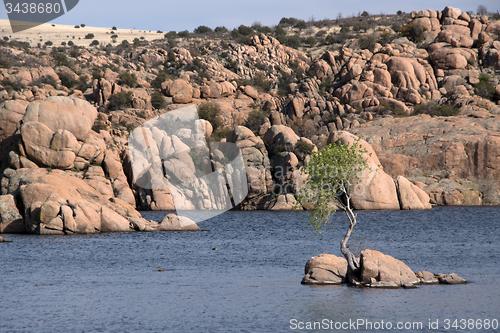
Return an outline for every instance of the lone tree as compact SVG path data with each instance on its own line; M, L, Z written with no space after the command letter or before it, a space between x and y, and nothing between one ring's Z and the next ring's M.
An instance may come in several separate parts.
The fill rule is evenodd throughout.
M487 7L483 5L479 5L477 9L477 14L480 15L487 15L488 13Z
M359 271L360 265L354 255L346 245L357 221L357 216L351 205L351 190L360 173L370 169L362 154L368 152L360 146L359 139L351 144L336 143L328 145L324 149L313 154L311 159L302 170L308 177L305 182L305 187L297 194L298 202L311 204L312 208L309 217L309 226L317 232L322 233L329 222L332 214L339 210L344 211L350 223L347 233L340 243L340 250L347 261L350 271L355 274Z

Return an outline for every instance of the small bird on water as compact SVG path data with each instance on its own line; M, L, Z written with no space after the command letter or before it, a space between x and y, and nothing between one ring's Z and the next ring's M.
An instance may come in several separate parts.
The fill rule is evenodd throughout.
M158 271L161 271L159 272L164 271L166 270L160 267L158 267Z

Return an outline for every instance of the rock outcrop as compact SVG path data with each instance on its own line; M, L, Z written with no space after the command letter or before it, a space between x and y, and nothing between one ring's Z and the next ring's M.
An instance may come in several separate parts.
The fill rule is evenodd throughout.
M25 233L25 227L23 218L19 212L17 207L15 203L14 196L10 195L2 195L0 198L0 233Z
M305 266L305 275L301 283L304 284L341 284L346 282L347 268L347 262L344 258L329 254L320 254L308 260Z
M360 258L360 264L361 268L360 273L360 282L365 285L372 287L382 287L386 288L395 287L411 287L420 282L419 280L410 268L401 261L378 251L372 250L362 250Z
M396 188L393 180L389 175L385 173L372 147L365 141L361 139L358 142L360 148L366 150L362 157L367 161L368 168L353 185L352 198L352 204L355 209L365 210L368 209L383 209L396 210L400 209ZM329 139L329 143L341 143L347 145L355 143L358 138L347 132L341 132L333 134Z

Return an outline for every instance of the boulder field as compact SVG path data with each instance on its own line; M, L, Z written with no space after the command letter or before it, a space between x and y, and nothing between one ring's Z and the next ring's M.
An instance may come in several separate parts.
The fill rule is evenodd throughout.
M127 138L134 129L164 114L191 104L204 111L204 119L198 121L201 131L183 130L166 138L161 132L150 130L151 141L162 155L177 154L179 158L167 166L176 176L196 179L198 165L223 164L226 158L214 149L207 160L189 148L191 144L206 139L233 144L241 150L247 181L248 195L237 209L289 210L298 205L294 195L306 180L300 170L315 152L330 144L350 144L359 137L370 169L361 175L352 198L354 209L430 209L432 205L479 205L500 203L499 145L500 83L500 24L493 16L471 15L453 7L445 7L442 11L422 10L407 15L401 31L394 31L390 25L352 35L338 43L320 45L307 52L287 46L285 40L273 33L257 33L239 42L233 38L212 39L194 34L189 38L162 39L148 44L99 48L23 48L16 43L5 42L0 47L3 62L0 71L0 157L1 164L0 232L23 232L61 234L140 230L182 229L185 224L169 218L160 223L143 220L137 210L171 211L176 208L168 181L158 188L142 188L135 178ZM187 196L203 194L201 205L210 206L215 200L200 185L197 191L186 191ZM285 25L285 33L304 37L311 29L300 31ZM331 27L321 31L336 40L343 35ZM404 32L423 32L416 36Z
M124 172L117 145L107 144L102 136L91 129L97 115L97 110L85 100L68 97L51 97L43 101L38 101L28 104L22 118L18 123L18 130L6 128L3 133L6 138L10 138L15 148L8 153L10 167L3 170L2 193L0 197L0 233L27 233L43 235L87 234L103 232L150 231L191 231L200 230L193 221L170 214L160 223L143 219L136 209L135 197ZM18 108L12 103L3 103L1 109Z

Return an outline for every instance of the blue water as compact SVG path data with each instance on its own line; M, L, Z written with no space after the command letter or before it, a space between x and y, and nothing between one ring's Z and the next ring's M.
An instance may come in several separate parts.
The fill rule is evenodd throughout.
M394 325L392 331L427 332L429 323L439 321L437 332L499 332L500 329L452 328L454 319L500 320L500 208L446 208L429 211L360 212L352 241L354 250L368 248L378 250L402 260L415 271L426 270L433 272L456 273L471 282L465 285L441 285L421 286L416 289L372 289L341 286L301 286L306 260L320 253L340 254L339 243L347 227L346 217L338 213L332 223L336 227L318 236L305 227L308 220L299 212L228 212L199 225L208 231L189 233L129 233L58 237L15 235L5 237L13 242L0 244L0 332L303 332L318 331L327 332L388 331L364 326L335 330L335 323L364 320L380 326L382 320ZM323 320L330 323L332 330L297 329ZM398 322L407 323L422 322L422 329L406 330L393 329ZM147 212L144 217L160 220L164 214ZM451 320L449 330L445 329L445 319ZM166 271L158 272L160 265Z

